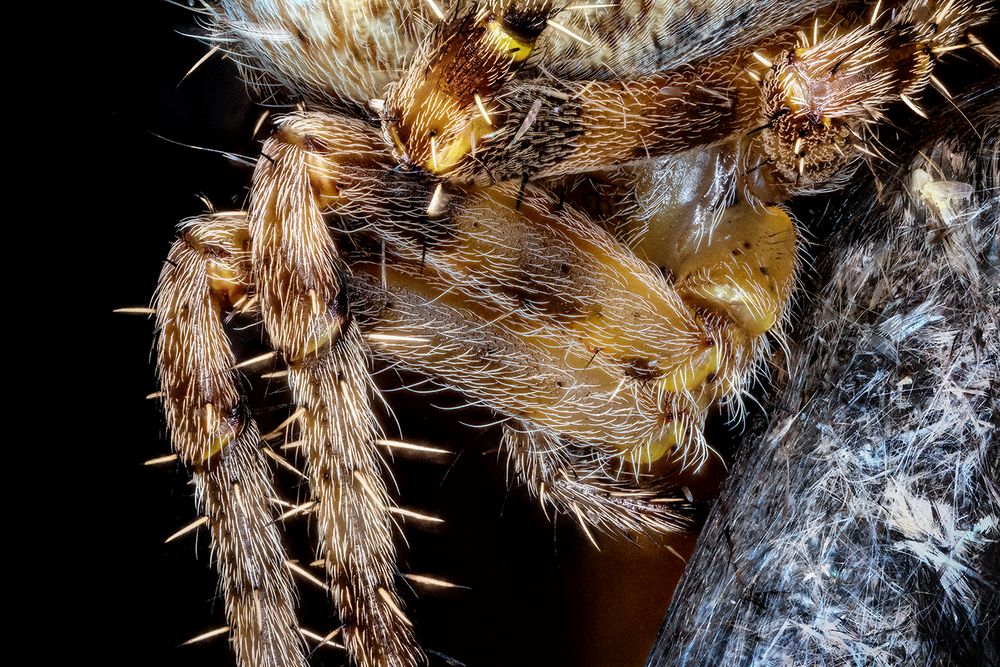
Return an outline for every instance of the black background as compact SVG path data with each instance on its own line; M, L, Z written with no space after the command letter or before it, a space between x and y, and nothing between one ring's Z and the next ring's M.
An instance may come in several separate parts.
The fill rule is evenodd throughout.
M190 12L160 0L103 5L89 18L87 45L75 55L86 60L84 76L83 110L71 120L85 138L69 169L80 191L73 235L62 241L80 269L60 283L82 308L82 351L67 347L60 369L83 379L73 384L74 401L85 409L59 443L72 477L62 514L68 539L57 539L52 554L60 579L45 604L68 604L78 610L67 633L80 637L73 652L92 655L109 664L178 665L232 665L225 639L194 646L179 646L187 639L226 622L208 558L206 532L165 545L164 538L196 517L187 472L175 466L143 467L144 461L170 452L158 404L143 397L157 389L152 363L153 326L148 318L111 314L114 307L147 305L179 220L203 212L202 195L220 209L242 207L251 170L217 154L179 146L166 140L254 156L260 146L249 139L259 113L230 63L215 57L182 82L184 74L208 49L183 33L197 32ZM447 523L438 531L408 529L401 570L437 575L470 587L459 592L406 594L408 610L424 646L473 667L496 665L638 667L644 660L680 572L681 561L663 549L601 539L602 552L595 551L570 521L549 523L521 489L508 490L503 463L496 454L499 430L462 426L492 421L488 413L431 411L427 405L457 405L460 399L447 395L416 399L395 395L391 398L407 439L447 447L461 454L440 464L405 461L394 467L403 505L444 517ZM323 635L338 624L321 595L300 582L303 599L302 625ZM290 530L293 556L306 562L312 558L304 521ZM343 665L343 654L321 649L312 664ZM289 407L276 395L274 410L261 419L281 419ZM695 537L682 535L671 543L686 557ZM277 473L287 496L295 496L294 478Z

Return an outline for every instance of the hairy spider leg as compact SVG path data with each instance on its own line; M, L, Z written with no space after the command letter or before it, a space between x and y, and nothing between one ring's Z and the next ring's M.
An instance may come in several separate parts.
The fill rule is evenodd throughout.
M547 487L551 494L538 497L591 526L610 531L659 533L675 531L687 523L682 504L667 488L642 488L621 474L621 451L636 448L636 442L675 442L674 428L653 386L637 384L618 390L605 369L589 362L583 350L569 346L555 350L536 330L540 322L492 310L453 291L442 290L392 268L381 269L378 265L354 264L350 287L357 306L358 320L375 354L395 367L438 378L440 382L460 389L467 397L513 418L514 431L503 441L518 474L536 496ZM530 442L531 452L519 451Z
M384 242L387 266L380 271L394 289L437 290L424 299L436 302L452 290L467 302L456 306L467 311L487 310L516 336L544 349L558 367L560 356L576 356L579 367L601 369L603 376L584 383L599 386L604 397L614 397L625 387L658 396L655 409L643 408L639 413L657 415L662 428L650 430L640 418L633 429L609 420L602 429L576 427L587 419L574 414L561 424L555 405L573 405L558 393L539 402L530 383L520 390L537 401L530 407L519 392L498 392L495 400L444 352L423 357L422 369L486 400L506 414L533 421L582 442L612 444L634 462L652 462L672 451L701 460L708 451L700 431L708 409L736 389L758 358L757 341L780 320L794 272L794 232L785 213L740 210L740 221L700 247L676 248L670 262L679 284L672 283L654 266L634 254L583 214L535 186L501 185L464 192L437 186L420 174L388 167L394 162L381 138L362 122L321 114L297 113L280 120L279 133L293 125L309 151L310 176L324 212L332 213L344 232L373 235ZM398 320L427 321L427 314L409 313ZM741 246L760 241L754 253ZM404 362L415 364L419 353Z
M372 99L380 97L386 86L397 78L435 17L431 3L420 0L309 0L290 2L279 0L224 0L205 4L196 11L205 16L209 31L206 41L221 50L239 66L242 77L264 98L279 98L287 92L312 104L328 107L363 109Z
M295 615L296 597L271 504L274 493L269 469L260 448L259 431L246 406L232 349L223 325L222 314L238 307L250 289L249 240L244 214L215 214L188 221L171 250L160 276L155 301L158 334L157 362L167 423L174 450L193 474L198 504L206 519L212 536L212 552L219 575L233 649L240 667L304 667L306 652Z
M331 594L342 621L344 644L359 667L411 667L424 659L395 587L396 565L391 501L381 472L384 464L375 444L380 432L369 401L375 389L371 381L366 347L351 312L344 281L348 272L320 209L320 194L313 185L311 139L293 120L283 124L265 144L253 178L249 214L254 276L264 325L271 342L288 364L288 381L295 403L296 437L302 444L319 531L319 548L330 582ZM348 160L352 147L347 139L340 149Z
M786 28L753 44L668 71L610 79L560 80L547 76L532 80L520 77L499 83L492 96L489 133L480 133L477 141L450 142L446 169L430 169L452 182L490 184L499 181L551 178L638 163L700 147L732 142L740 158L739 187L746 200L779 203L799 194L827 191L841 186L865 157L877 157L877 129L890 105L904 104L924 116L916 101L930 84L936 61L948 52L975 44L968 30L986 21L995 10L980 0L910 0L871 18L828 12L799 27ZM413 127L393 130L407 134L410 144L420 144L437 126L415 123ZM409 77L429 81L443 73L431 67L410 70ZM473 117L470 102L452 113L456 119ZM836 35L836 24L854 25L846 34ZM447 60L439 64L447 73Z
M419 166L433 174L446 174L495 129L490 110L496 106L495 95L517 72L528 64L550 15L555 13L549 0L523 0L519 2L497 1L457 6L453 15L439 25L423 43L401 78L388 87L381 115L385 136L394 149L394 157L402 164Z
M537 499L546 514L549 507L576 520L587 535L593 540L590 529L595 528L607 533L628 535L661 533L667 528L675 530L689 525L685 512L689 509L683 498L667 495L655 485L647 489L630 483L630 478L618 476L613 455L592 446L583 447L561 440L556 434L524 424L505 425L502 444L518 480L527 487L532 497Z
M666 442L665 448L675 444L674 413L661 403L653 385L634 383L625 385L604 367L589 362L593 355L573 344L552 345L552 335L540 328L542 320L489 308L454 291L449 292L390 268L384 272L385 288L375 278L378 267L357 264L358 274L351 280L352 291L366 310L360 317L377 355L388 357L399 367L430 375L497 411L588 445L607 446L619 452Z
M533 186L519 194L515 186L501 186L482 192L447 194L420 175L388 167L393 161L380 137L362 123L334 116L300 113L284 118L279 128L294 125L304 134L302 141L310 147L311 174L324 211L333 214L347 232L368 234L382 240L395 269L443 289L453 288L503 314L521 312L529 317L525 332L558 351L572 346L592 364L611 369L610 393L629 383L652 383L663 395L675 425L654 441L637 440L627 449L655 450L657 459L674 446L702 445L696 430L680 427L717 398L702 380L715 369L692 375L692 360L702 367L727 355L655 268L640 260L581 213L558 205L555 199Z

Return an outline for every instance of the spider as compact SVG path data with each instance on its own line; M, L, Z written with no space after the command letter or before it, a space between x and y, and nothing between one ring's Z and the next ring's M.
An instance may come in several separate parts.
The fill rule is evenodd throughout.
M403 446L381 436L370 358L454 388L506 418L503 445L516 475L544 507L576 518L584 532L663 533L684 527L684 502L661 482L665 468L701 464L711 451L703 433L706 416L721 403L738 415L748 382L780 332L797 271L797 228L782 204L797 196L840 188L864 159L878 159L877 131L895 106L923 115L919 98L933 84L937 59L958 48L985 49L971 31L988 17L988 7L970 0L890 3L832 10L817 1L752 2L737 13L662 3L567 5L538 1L441 4L408 2L304 3L225 0L202 9L211 41L235 58L258 91L296 96L301 109L276 120L257 161L247 211L213 213L187 222L164 267L154 303L163 404L176 456L192 471L204 516L189 527L209 526L237 663L248 666L305 664L306 648L295 617L295 597L276 519L307 513L316 519L320 561L342 627L319 641L339 641L362 667L420 664L425 659L396 586L394 518L407 512L394 506L383 472L383 450ZM245 397L242 372L277 358L296 407L278 427L262 435ZM311 498L276 510L268 458L288 467L288 451L303 460ZM260 320L272 353L242 360L235 356L225 327L233 317Z

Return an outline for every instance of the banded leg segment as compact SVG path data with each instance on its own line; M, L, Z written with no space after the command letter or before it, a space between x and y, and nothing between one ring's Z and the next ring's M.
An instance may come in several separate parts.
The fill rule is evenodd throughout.
M631 74L622 80L551 78L545 68L535 80L496 78L487 109L480 113L468 98L446 113L457 128L440 141L436 134L442 123L423 123L421 114L396 112L382 120L388 135L406 137L406 146L425 147L440 142L439 158L418 163L451 182L486 185L507 180L532 180L606 169L729 142L738 148L741 159L738 185L750 201L780 203L800 194L829 191L843 185L865 156L877 156L877 131L891 105L904 105L925 118L918 99L934 80L936 61L950 51L979 44L967 31L986 22L996 11L994 4L980 0L909 0L897 3L876 3L873 16L858 16L849 9L830 9L809 21L758 40L751 46L695 61L672 70ZM432 82L448 71L448 60L421 62L409 71L407 80Z
M381 115L385 134L395 148L395 156L402 164L417 165L434 174L444 174L476 147L495 127L489 110L495 106L494 95L529 59L553 9L550 0L487 0L466 8L460 8L433 32L401 79L389 87Z
M289 363L288 380L296 404L298 438L306 455L309 481L319 528L320 552L325 561L333 598L344 625L344 641L355 662L362 667L411 667L423 659L395 589L395 551L390 499L381 472L383 463L374 443L379 432L369 400L374 389L369 376L366 350L356 323L352 320L343 284L347 271L320 211L319 196L310 178L312 137L293 121L284 124L266 144L253 181L250 210L253 263L264 324L272 342Z
M306 654L295 616L295 592L285 565L286 557L269 503L275 495L266 461L259 447L259 431L249 416L239 387L234 358L221 316L246 297L249 289L248 232L244 214L235 213L208 216L188 222L171 251L160 277L155 301L158 327L158 365L168 427L180 460L194 472L198 503L208 519L212 537L212 553L217 566L237 662L242 667L304 667Z

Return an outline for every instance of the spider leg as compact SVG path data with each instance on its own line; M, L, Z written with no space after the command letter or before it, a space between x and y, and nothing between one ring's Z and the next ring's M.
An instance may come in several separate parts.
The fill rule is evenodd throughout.
M434 291L389 269L384 274L390 291L384 291L375 278L380 267L357 265L350 283L358 310L358 320L376 355L391 361L395 367L427 374L516 419L505 429L504 444L518 477L545 506L553 505L561 512L571 514L585 526L620 533L659 533L675 531L686 525L683 502L660 488L642 488L620 473L622 449L634 449L639 442L657 442L671 436L675 425L668 419L654 387L638 385L618 391L604 369L568 348L558 353L529 336L518 335L528 323L516 323L517 314L501 318L478 305ZM701 436L700 423L685 422L688 442Z
M561 397L569 389L593 408L567 414L583 441L605 442L604 434L624 442L607 423L622 424L640 412L646 415L635 429L623 424L621 433L645 432L646 437L632 438L623 450L653 445L660 456L677 442L690 413L705 409L686 393L704 384L689 367L703 368L719 356L716 343L657 270L639 260L580 213L559 213L555 200L533 187L526 190L519 209L516 191L500 185L495 193L449 194L440 211L434 210L440 189L422 173L399 169L382 140L370 127L351 119L299 113L283 118L275 139L266 148L260 174L268 174L283 159L277 150L297 153L302 192L290 197L287 167L267 179L286 201L309 201L317 228L324 223L320 211L353 240L383 241L388 254L383 271L392 283L392 294L408 289L419 294L407 304L395 299L382 316L394 315L401 324L429 322L411 308L431 307L455 286L454 307L445 318L456 326L429 332L442 340L430 353L415 353L411 362L472 392L466 377L478 378L475 395L496 393L510 404L505 412L534 421L555 406L568 403ZM444 354L449 345L463 346L463 335L482 341L485 352L492 346L463 318L478 305L485 311L477 317L485 324L500 316L507 334L494 326L494 334L515 340L514 349L548 360L541 367L563 368L568 354L589 378L560 387L556 381L539 394L531 374L515 367L508 376L494 367L492 356L481 359L491 377L481 373L465 374L460 367L469 357ZM316 329L322 342L330 339L330 323L302 321L298 327L285 325L290 336L303 329ZM642 407L617 409L631 393L619 390L641 384ZM293 236L302 266L311 254L300 249L319 236L304 231ZM509 376L524 382L520 391L496 391L489 382L507 385ZM670 394L669 405L657 405L656 390ZM259 280L262 303L269 301L264 275ZM714 388L707 388L704 400L710 403ZM324 225L322 243L332 244ZM662 381L636 383L636 377ZM519 347L531 339L531 349Z
M391 501L381 474L383 463L375 444L379 429L369 401L374 390L368 369L367 350L351 312L345 281L348 272L321 212L320 197L312 178L314 141L308 119L288 118L266 143L253 180L249 214L254 276L258 287L263 321L272 343L288 363L288 380L297 409L295 415L319 529L321 555L324 559L334 601L344 625L344 641L354 661L362 667L410 667L424 659L393 583L396 573Z
M408 222L383 215L371 224L399 259L390 274L409 274L409 290L432 289L459 293L482 308L492 309L508 331L555 357L554 365L605 371L605 376L576 380L567 387L590 386L612 406L624 387L638 395L657 394L659 410L639 409L640 413L668 415L672 428L642 430L649 419L638 419L635 428L620 428L600 404L589 408L607 424L586 436L571 426L587 419L576 413L562 423L549 408L550 416L530 416L514 409L518 394L501 394L509 401L503 411L585 442L612 444L625 452L654 462L675 446L702 459L708 452L698 431L710 406L739 393L761 355L767 334L777 332L794 281L797 239L789 216L779 209L740 205L724 210L714 234L694 224L685 214L688 205L666 206L650 219L642 250L646 262L579 211L560 206L537 186L527 186L518 198L511 186L497 186L468 196L422 226L430 240L425 251L406 232ZM466 391L471 374L445 372L452 361L441 359L438 373ZM524 394L536 398L539 390L528 378ZM465 334L454 339L459 346L476 337ZM461 310L470 306L445 298ZM442 301L437 294L427 294L427 300ZM437 341L446 328L430 334Z
M602 366L590 363L586 351L569 344L556 349L547 344L545 335L534 337L524 333L545 325L543 318L528 320L514 314L488 310L480 304L442 292L390 269L385 272L388 290L383 289L368 267L357 264L350 285L359 307L358 318L375 354L405 369L431 376L499 412L555 431L580 442L601 442L621 450L631 449L639 442L659 442L672 436L671 414L659 403L655 387L635 384L617 391L622 376L614 377Z
M250 289L247 221L242 213L207 215L188 222L171 250L160 277L155 301L158 332L158 365L167 422L173 445L181 461L193 471L197 501L211 529L213 555L220 577L231 639L240 667L304 667L305 649L295 616L295 592L285 565L286 558L270 504L275 495L268 466L260 448L258 427L248 413L234 368L235 360L221 315L235 307Z
M841 187L866 157L877 157L878 130L891 106L899 104L926 118L917 101L931 84L938 59L948 52L976 45L968 31L986 22L995 10L991 3L974 0L910 0L869 19L827 8L806 25L786 27L751 44L668 70L652 70L616 78L556 78L549 75L558 65L547 67L537 79L495 77L495 85L475 99L449 93L436 82L453 77L459 81L466 62L432 58L409 71L406 87L418 97L396 101L398 94L387 97L389 113L382 115L384 131L393 138L398 154L453 183L485 185L507 180L535 180L636 164L699 147L725 144L743 160L737 181L747 200L779 203L797 195L828 191ZM447 100L432 105L441 113L425 113L421 82ZM837 24L850 30L837 36ZM479 112L485 95L488 109Z
M667 533L685 529L690 523L685 511L689 508L683 499L660 488L645 488L633 483L629 477L618 475L616 453L608 448L578 445L562 441L550 431L533 428L527 424L504 427L502 445L507 451L517 477L544 508L550 504L556 511L574 517L589 536L591 527L607 532L626 535Z

